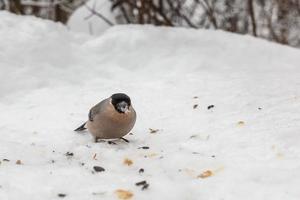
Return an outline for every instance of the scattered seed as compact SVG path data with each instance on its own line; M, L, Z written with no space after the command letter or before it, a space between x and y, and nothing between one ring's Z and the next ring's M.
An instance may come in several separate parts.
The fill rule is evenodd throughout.
M191 135L190 137L191 139L194 138L198 137L198 135Z
M134 184L137 186L139 186L147 184L148 183L144 180L145 181L141 181Z
M96 152L93 156L93 159L96 160L98 160L96 158L97 154Z
M102 167L98 166L94 166L93 169L97 172L102 172L106 170Z
M55 160L51 160L51 163L55 163Z
M199 97L197 96L192 97L195 99L196 99Z
M58 197L64 198L65 196L66 198L66 194L60 193L59 192Z
M245 125L245 122L244 121L240 121L239 120L238 125L241 126Z
M11 161L8 159L3 159L3 161L7 162Z
M142 186L142 188L140 189L144 190L148 188L149 186L149 185L146 180L138 182L134 185L138 186Z
M148 182L147 184L143 185L141 189L144 190L148 188L149 186Z
M198 106L198 104L194 104L196 105L193 105L193 109L196 109Z
M260 107L257 109L262 110L262 108Z
M213 155L210 157L214 158L217 156Z
M129 166L133 164L133 161L127 158L126 159L125 158L123 162L124 164Z
M209 170L205 171L201 174L197 176L199 177L197 178L205 178L209 177L213 175L213 172Z
M17 165L21 165L22 164L21 160L17 160L16 163Z
M155 129L149 128L151 134L156 133L160 130L159 129Z
M144 173L144 169L142 168L140 168L139 171L139 173Z
M133 193L131 191L120 189L116 190L115 192L119 199L123 200L127 200L133 197Z
M112 141L108 141L108 144L112 145L116 145L116 143Z
M138 149L149 149L151 147L145 146L141 146L143 147L139 147Z
M207 108L208 110L214 108L214 105L209 105Z
M69 157L74 156L74 153L70 152L69 152L68 152L64 155L69 156L71 156Z

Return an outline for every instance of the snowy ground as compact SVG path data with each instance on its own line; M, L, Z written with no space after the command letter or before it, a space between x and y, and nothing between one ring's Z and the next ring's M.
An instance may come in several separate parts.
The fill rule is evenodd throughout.
M30 17L20 17L1 12L0 17L0 157L0 200L36 200L63 199L58 194L65 195L64 199L126 199L231 200L250 199L295 200L300 198L300 51L246 36L241 36L218 31L159 28L148 26L121 26L112 28L98 38L71 32L61 25ZM115 92L127 92L131 97L139 118L132 134L126 137L131 143L117 141L117 146L105 143L93 143L92 138L88 133L79 134L72 131L85 120L90 107ZM134 184L145 179L150 186L144 190ZM105 172L94 172L93 166L102 166ZM150 133L150 129L158 129L157 133ZM210 105L215 105L210 109L206 108ZM150 149L138 149L145 146ZM67 151L73 155L66 156ZM138 173L142 167L144 172Z

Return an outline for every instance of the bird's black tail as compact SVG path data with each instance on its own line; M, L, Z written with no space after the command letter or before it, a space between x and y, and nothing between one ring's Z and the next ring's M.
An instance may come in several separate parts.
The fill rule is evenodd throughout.
M85 128L86 123L85 121L85 123L81 125L81 126L74 130L75 131L81 131L86 130L86 126Z

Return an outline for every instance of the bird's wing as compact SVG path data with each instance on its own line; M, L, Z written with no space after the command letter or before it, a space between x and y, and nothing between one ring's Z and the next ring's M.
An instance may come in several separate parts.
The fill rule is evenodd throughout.
M92 109L90 109L88 117L89 121L93 121L93 116Z
M108 99L106 99L97 104L93 107L90 109L88 117L89 119L89 121L93 121L95 116L96 115L100 113L101 113L102 110L104 110L105 103L107 103Z

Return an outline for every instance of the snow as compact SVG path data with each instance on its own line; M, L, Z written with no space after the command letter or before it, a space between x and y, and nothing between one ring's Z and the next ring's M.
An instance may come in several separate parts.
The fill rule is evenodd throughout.
M151 26L117 26L109 29L97 37L69 31L62 25L32 17L23 17L1 12L0 17L0 111L0 200L19 200L62 199L57 194L66 194L65 199L118 199L119 190L131 191L132 199L248 199L299 200L300 170L300 85L299 50L246 36L237 35L220 31L198 30L178 28L159 28ZM115 141L117 145L105 143L94 143L89 133L78 134L72 131L86 120L89 108L115 92L126 92L130 97L139 117L131 135L125 137L131 142ZM145 179L150 186L144 190L134 184ZM92 173L94 166L104 167L105 171ZM65 156L68 151L74 156ZM149 149L138 148L148 145ZM145 173L138 173L142 167ZM17 160L21 161L21 165L16 164Z
M70 29L70 30L78 32L86 33L92 35L99 35L112 26L99 17L95 15L91 15L91 11L84 5L83 5L74 12L69 19L67 24ZM89 8L93 9L98 13L99 13L111 22L111 23L116 24L115 15L111 10L111 6L112 2L109 0L89 0L86 4Z

